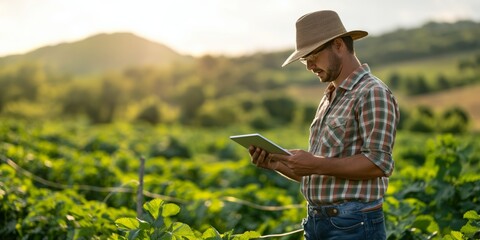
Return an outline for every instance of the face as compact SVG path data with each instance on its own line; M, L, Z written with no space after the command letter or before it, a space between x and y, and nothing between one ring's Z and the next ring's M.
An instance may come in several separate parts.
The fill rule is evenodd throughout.
M308 70L312 71L316 75L318 76L321 82L332 82L336 80L340 74L341 70L341 66L342 66L340 57L333 52L331 45L331 43L327 43L316 51L309 55L299 60L306 65Z

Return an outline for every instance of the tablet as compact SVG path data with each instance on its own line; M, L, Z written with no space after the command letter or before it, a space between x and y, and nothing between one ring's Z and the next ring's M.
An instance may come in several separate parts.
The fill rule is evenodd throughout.
M230 139L236 142L244 147L248 149L251 145L258 147L264 150L269 153L292 155L290 152L276 144L270 140L257 133L252 133L254 134L250 134L238 135L230 136Z

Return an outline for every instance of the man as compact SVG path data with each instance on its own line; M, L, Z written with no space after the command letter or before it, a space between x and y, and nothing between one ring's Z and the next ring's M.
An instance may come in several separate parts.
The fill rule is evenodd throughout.
M259 167L275 170L286 177L300 182L301 191L308 203L308 217L303 220L305 239L386 239L384 216L382 207L384 195L388 185L388 178L392 173L394 166L392 155L399 115L398 105L391 91L377 78L371 74L368 65L360 63L354 52L353 41L369 35L364 31L346 31L337 13L330 11L319 11L304 15L296 21L296 50L288 57L283 66L299 60L323 82L329 83L320 104L310 129L309 151L291 150L292 155L270 154L259 148L251 146L249 150L253 163Z

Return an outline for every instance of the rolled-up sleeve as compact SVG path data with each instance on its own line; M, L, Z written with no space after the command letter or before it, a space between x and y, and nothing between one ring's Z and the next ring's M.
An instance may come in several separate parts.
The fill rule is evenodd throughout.
M399 119L399 112L398 105L392 94L388 89L376 86L367 91L361 100L358 108L359 118L360 134L363 140L363 144L361 150L362 153L384 172L386 176L390 176L394 168L394 161L392 155L393 148L395 139L396 129Z

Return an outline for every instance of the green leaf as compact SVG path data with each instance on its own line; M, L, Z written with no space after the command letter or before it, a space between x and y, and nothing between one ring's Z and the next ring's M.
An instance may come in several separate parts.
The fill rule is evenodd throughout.
M128 240L133 240L138 238L142 230L138 229L137 230L133 230L129 231L128 238Z
M142 217L141 215L141 219L148 222L153 225L155 224L153 223L157 220L148 212L143 212Z
M480 216L477 212L473 210L470 210L466 212L463 217L466 219L473 220L480 220Z
M423 233L433 233L440 230L439 229L439 228L433 217L429 215L421 215L416 218L411 227L419 229Z
M115 223L120 230L131 230L138 229L138 228L140 225L139 221L137 219L133 218L120 218L116 220Z
M222 238L218 231L215 228L211 227L205 231L202 235L202 239L207 240L222 240Z
M161 239L165 236L164 235L168 234L163 230L157 229L156 228L150 236L150 239Z
M161 217L160 217L156 219L152 224L155 229L163 228L165 226L165 222L163 218Z
M160 240L170 240L174 239L174 236L169 232L167 232L158 239Z
M178 205L171 203L167 203L169 204L164 204L162 207L162 216L165 217L173 216L179 213L180 211L180 207Z
M478 230L479 232L479 228L471 225L470 224L466 224L468 225L464 225L461 229L461 232L466 234L468 236L473 236Z
M176 222L172 224L171 229L172 236L175 238L182 239L190 239L195 240L196 238L195 234L194 233L189 226L183 223L179 222Z
M143 208L149 212L154 218L155 219L157 219L158 218L160 209L164 203L163 200L159 199L155 199L145 203L143 206Z
M455 240L463 240L463 234L461 232L455 231L451 231L450 236L451 234L451 237Z
M242 234L238 235L235 236L234 240L247 240L251 239L258 238L261 236L258 232L252 231L247 231Z
M112 235L107 238L110 240L125 240L126 238L122 236L117 234L118 233L112 233ZM73 237L71 238L66 237L68 238L66 239L73 239Z
M151 227L150 223L146 221L139 219L138 220L140 224L139 228L143 230L149 230Z

